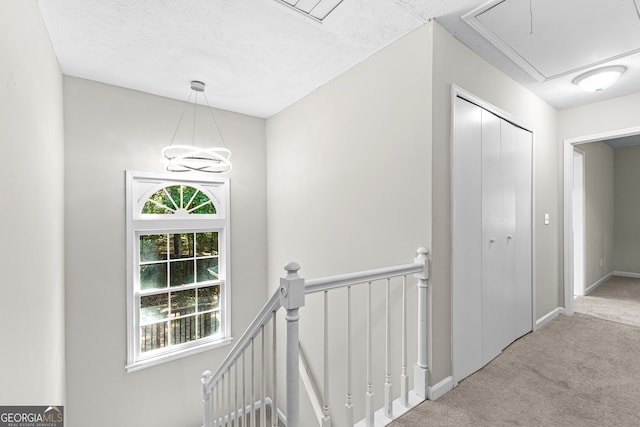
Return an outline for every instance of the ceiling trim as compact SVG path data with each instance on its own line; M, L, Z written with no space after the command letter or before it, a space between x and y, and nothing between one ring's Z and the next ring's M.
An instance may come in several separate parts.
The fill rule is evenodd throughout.
M490 42L509 58L538 81L542 82L548 79L506 43L481 23L476 17L504 2L506 0L492 0L463 15L461 18L465 22Z
M625 52L612 56L552 75L547 76L542 73L515 50L481 22L478 17L493 8L507 0L491 0L463 15L461 19L470 26L526 72L532 76L537 82L543 82L567 76L592 69L602 65L640 53L640 48ZM636 7L640 0L633 0Z

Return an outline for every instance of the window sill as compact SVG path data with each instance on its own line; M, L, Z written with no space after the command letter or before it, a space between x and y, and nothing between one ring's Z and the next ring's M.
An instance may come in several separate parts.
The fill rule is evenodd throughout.
M229 345L233 340L233 338L227 338L208 343L160 355L150 358L142 360L126 365L125 368L127 373L131 373L167 362L214 349Z

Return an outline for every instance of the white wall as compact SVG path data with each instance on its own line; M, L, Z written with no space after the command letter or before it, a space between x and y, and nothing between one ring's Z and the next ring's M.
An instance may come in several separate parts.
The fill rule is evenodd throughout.
M614 167L615 203L614 207L615 239L613 269L617 271L640 274L640 168L640 146L630 148L618 149L614 150Z
M607 275L613 272L614 262L614 150L602 142L579 144L579 148L585 152L585 226L586 230L585 243L585 289L594 284Z
M0 334L3 342L0 357L0 405L60 405L65 403L64 364L63 178L63 155L62 76L35 0L5 0L0 3L0 144L3 159L0 171L0 179L3 184L5 205L2 214L2 245L0 251L2 306L0 313Z
M226 347L126 374L125 170L161 172L160 150L169 143L184 104L178 101L71 77L64 78L65 137L66 279L67 391L67 426L74 427L200 426L201 420L200 374L206 369L215 370L230 349ZM217 110L216 117L231 151L234 168L231 173L231 214L232 332L237 339L266 299L266 217L264 120Z
M559 111L558 116L558 133L560 140L576 138L640 126L640 114L637 113L640 109L640 94L634 94L605 101L586 105L579 107Z
M560 188L560 145L557 140L557 112L551 107L481 58L437 24L434 24L433 91L433 206L432 226L433 232L432 278L434 297L437 302L434 309L434 382L450 374L450 305L448 300L450 293L451 250L450 145L451 113L451 85L454 84L497 107L529 125L534 134L533 148L534 168L534 211L533 215L534 239L536 317L538 318L563 305L561 250L562 226ZM550 213L550 225L543 225L544 213Z
M430 139L431 117L430 58L431 30L425 26L381 51L273 117L267 120L269 283L273 291L287 261L295 260L302 265L301 275L308 278L411 262L418 246L428 246L430 239ZM344 295L343 291L331 296L331 329L339 344L331 348L332 389L330 403L337 425L342 425L341 409L344 404ZM319 340L321 317L317 298L308 298L307 306L301 311L302 345L309 357L314 375L322 374L322 352ZM364 348L364 289L354 290L354 352ZM363 353L354 356L354 396L357 420L363 416L364 376ZM377 293L375 301L376 329L383 332L377 341L374 364L383 369L384 326L381 293ZM375 389L377 406L381 407L383 378L378 378ZM415 305L415 279L409 279L410 306ZM415 364L415 329L412 329L409 356ZM393 364L393 381L398 381L399 349ZM399 307L394 307L394 323L398 326ZM395 333L393 348L398 349L400 336ZM394 296L398 295L399 287L394 286ZM383 292L382 283L375 292Z

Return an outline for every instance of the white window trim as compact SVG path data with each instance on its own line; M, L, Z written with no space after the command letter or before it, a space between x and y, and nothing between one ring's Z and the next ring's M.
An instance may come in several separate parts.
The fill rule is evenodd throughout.
M212 177L199 175L191 175L126 171L126 253L127 295L127 363L125 368L128 373L184 357L224 346L231 343L231 298L230 285L231 281L230 262L230 202L229 179L225 177ZM221 334L215 339L207 340L206 338L176 346L163 352L144 356L139 350L139 319L136 315L136 304L134 274L137 270L136 261L137 238L139 234L151 231L161 233L168 233L185 231L196 232L205 229L218 229L219 239L223 251L219 266L221 273L220 288ZM216 214L191 217L187 219L181 218L165 218L159 217L147 219L140 215L140 209L149 196L160 187L182 184L207 189L207 195L211 197L216 207Z

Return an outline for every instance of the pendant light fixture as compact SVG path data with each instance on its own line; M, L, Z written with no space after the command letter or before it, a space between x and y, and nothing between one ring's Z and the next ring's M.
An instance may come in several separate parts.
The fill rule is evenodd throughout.
M185 172L192 171L214 173L221 173L228 172L232 166L229 160L231 154L230 150L226 147L226 143L204 92L205 83L198 81L191 81L191 92L187 100L169 145L162 150L163 161L166 165L166 170L172 172ZM216 130L224 146L225 147L214 147L202 148L195 145L196 133L196 116L198 104L198 93L203 95L207 108L215 125ZM175 139L192 96L195 92L195 96L193 114L192 145L172 145Z

